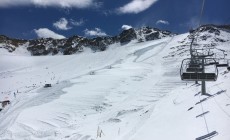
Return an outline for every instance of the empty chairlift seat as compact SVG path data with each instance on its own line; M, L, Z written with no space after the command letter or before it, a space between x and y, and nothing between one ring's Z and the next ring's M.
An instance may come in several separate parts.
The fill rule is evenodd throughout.
M214 65L218 65L220 63L218 62L211 62L206 64L205 65L205 66Z
M193 80L198 81L216 81L217 77L218 76L214 73L191 73L185 72L187 73L184 73L181 75L181 79L187 81L195 81Z
M198 64L189 64L189 68L200 68L200 65Z
M205 62L205 66L216 65L220 63L216 60L218 59L207 59Z
M186 72L202 72L203 68L202 70L200 63L199 65L199 62L190 62L188 65L188 69L187 67Z
M225 59L221 60L220 61L218 64L215 65L218 67L229 67L229 60Z
M226 64L216 64L217 67L228 67L228 66L227 62Z
M190 67L186 69L186 72L202 72L204 70L201 68L196 68Z
M218 76L218 70L215 65L211 66L208 66L208 69L209 71L205 73L205 71L203 70L206 68L204 64L204 69L202 67L202 64L198 63L196 64L191 62L194 61L190 58L186 58L188 59L184 59L182 62L180 71L181 79L185 81L216 81ZM211 59L205 58L205 62L207 60L211 61Z

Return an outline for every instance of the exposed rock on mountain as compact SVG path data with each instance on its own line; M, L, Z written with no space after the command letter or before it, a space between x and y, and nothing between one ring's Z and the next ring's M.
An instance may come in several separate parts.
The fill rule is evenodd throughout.
M195 38L193 44L193 49L198 49L211 50L209 51L215 50L216 54L216 56L214 57L220 58L224 58L227 52L226 52L218 47L219 46L224 44L226 47L229 46L230 42L230 35L229 37L230 31L230 25L223 25L219 26L215 25L204 25L194 30L191 30L187 37L180 41L178 42L182 45L176 46L171 46L171 50L172 49L175 51L168 55L168 57L172 57L176 55L180 55L181 56L185 55L189 56L189 49L193 38Z
M137 29L137 33L142 40L146 40L146 41L158 39L165 37L171 36L175 34L170 33L172 32L166 31L162 31L156 28L147 27L143 27L141 28L138 30Z
M37 56L44 55L55 55L59 53L59 54L68 55L75 54L75 53L83 51L85 46L86 47L90 48L94 51L104 51L110 45L116 43L121 43L121 44L129 42L133 40L146 41L158 39L169 36L170 36L174 35L170 32L168 31L162 31L158 29L149 27L143 27L139 29L136 29L132 28L127 30L122 31L119 35L112 37L108 36L104 37L98 37L91 39L79 36L73 36L69 38L63 39L42 38L33 40L12 39L3 35L0 35L0 48L3 48L8 50L8 52L12 52L16 50L17 48L24 47L31 53L31 55Z
M215 46L215 44L218 44L220 42L225 42L229 41L229 38L227 38L226 33L230 33L230 25L223 25L219 26L215 25L204 25L200 27L195 30L191 31L189 37L190 40L194 34L195 36L197 40L197 41L201 42L203 41L207 41L206 44L210 44L211 46Z
M119 36L120 43L125 43L135 39L137 39L137 35L135 30L133 28L129 28L131 29L125 30L119 35Z
M18 39L13 39L3 35L0 35L0 48L2 48L6 49L10 52L16 51L14 50L21 45L25 44L27 42L26 40Z

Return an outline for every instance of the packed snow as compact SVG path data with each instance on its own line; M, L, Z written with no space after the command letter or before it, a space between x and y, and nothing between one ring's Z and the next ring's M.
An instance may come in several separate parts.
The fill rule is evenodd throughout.
M140 43L133 41L125 45L115 44L109 46L107 50L102 52L93 52L89 49L85 48L84 52L68 56L56 55L58 56L30 56L22 49L15 53L11 54L4 51L0 51L0 101L10 100L11 104L5 107L0 113L0 139L29 140L94 140L96 139L103 140L192 140L214 131L219 133L211 139L216 140L230 140L230 72L225 68L219 68L219 76L217 82L207 82L207 93L214 95L211 99L200 95L201 86L193 83L195 82L185 82L180 80L180 66L183 59L189 57L189 52L180 53L181 49L177 50L183 43L180 42L186 39L189 34L183 34L172 37ZM223 49L228 53L226 57L230 56L229 49L224 42L217 46ZM52 87L44 88L44 84L51 84ZM196 116L208 111L206 115L199 117ZM183 46L185 50L189 50L189 46ZM197 103L201 100L207 98L203 103Z

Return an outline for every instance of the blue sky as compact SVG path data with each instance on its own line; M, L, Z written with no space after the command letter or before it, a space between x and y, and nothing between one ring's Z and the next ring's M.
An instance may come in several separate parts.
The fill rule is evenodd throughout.
M177 33L183 33L188 31L189 29L198 25L199 18L202 0L0 0L0 15L1 19L0 24L0 33L10 37L27 39L31 39L43 37L63 38L77 35L91 37L108 35L113 36L118 34L122 31L122 27L133 27L137 28L143 26L149 26L171 31ZM202 24L230 24L230 7L229 9L230 1L228 0L206 0L204 10L202 21Z

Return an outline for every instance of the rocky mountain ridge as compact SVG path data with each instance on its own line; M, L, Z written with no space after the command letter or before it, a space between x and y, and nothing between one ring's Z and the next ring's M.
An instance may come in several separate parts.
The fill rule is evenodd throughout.
M76 35L68 38L62 39L43 38L31 40L15 39L2 35L0 35L0 48L6 49L9 52L13 52L18 49L24 47L30 54L34 56L47 55L54 55L58 54L69 55L84 51L84 48L89 48L95 51L104 51L110 45L115 43L119 43L122 45L127 43L133 40L137 40L139 42L154 40L159 39L166 37L174 36L174 34L169 31L163 31L156 28L146 27L141 28L137 29L132 28L127 30L122 31L119 35L111 37L112 36L98 37L90 39ZM181 40L181 44L182 48L178 45L179 49L177 52L180 53L182 49L186 46L190 45L191 39L194 34L196 35L196 41L202 44L202 47L214 47L221 43L226 42L230 42L230 38L227 36L230 32L230 25L213 25L204 25L196 29L190 31L188 37L183 40Z
M230 42L230 25L213 25L209 24L211 25L203 25L200 27L196 29L192 30L190 30L188 35L185 38L178 42L179 45L177 46L171 46L172 51L173 50L167 57L173 57L178 55L182 57L185 56L190 56L190 46L193 39L194 39L193 45L192 48L195 49L199 49L205 51L213 51L215 52L215 56L214 57L218 59L222 59L226 57L226 54L229 54L228 49ZM222 50L223 46L226 47L226 50Z
M90 39L76 35L68 38L63 39L43 38L31 40L15 39L13 39L3 35L0 35L0 48L3 48L8 50L8 52L12 52L19 48L20 47L26 47L26 48L33 56L48 55L54 55L58 54L69 55L79 52L83 51L84 47L88 47L92 49L94 51L104 51L110 45L115 43L119 43L124 44L129 42L133 40L137 40L141 42L146 41L158 39L165 37L173 36L174 34L168 31L163 31L156 28L147 27L143 27L139 29L136 29L132 28L127 30L122 31L119 35L111 37L109 36L102 37L98 37Z

